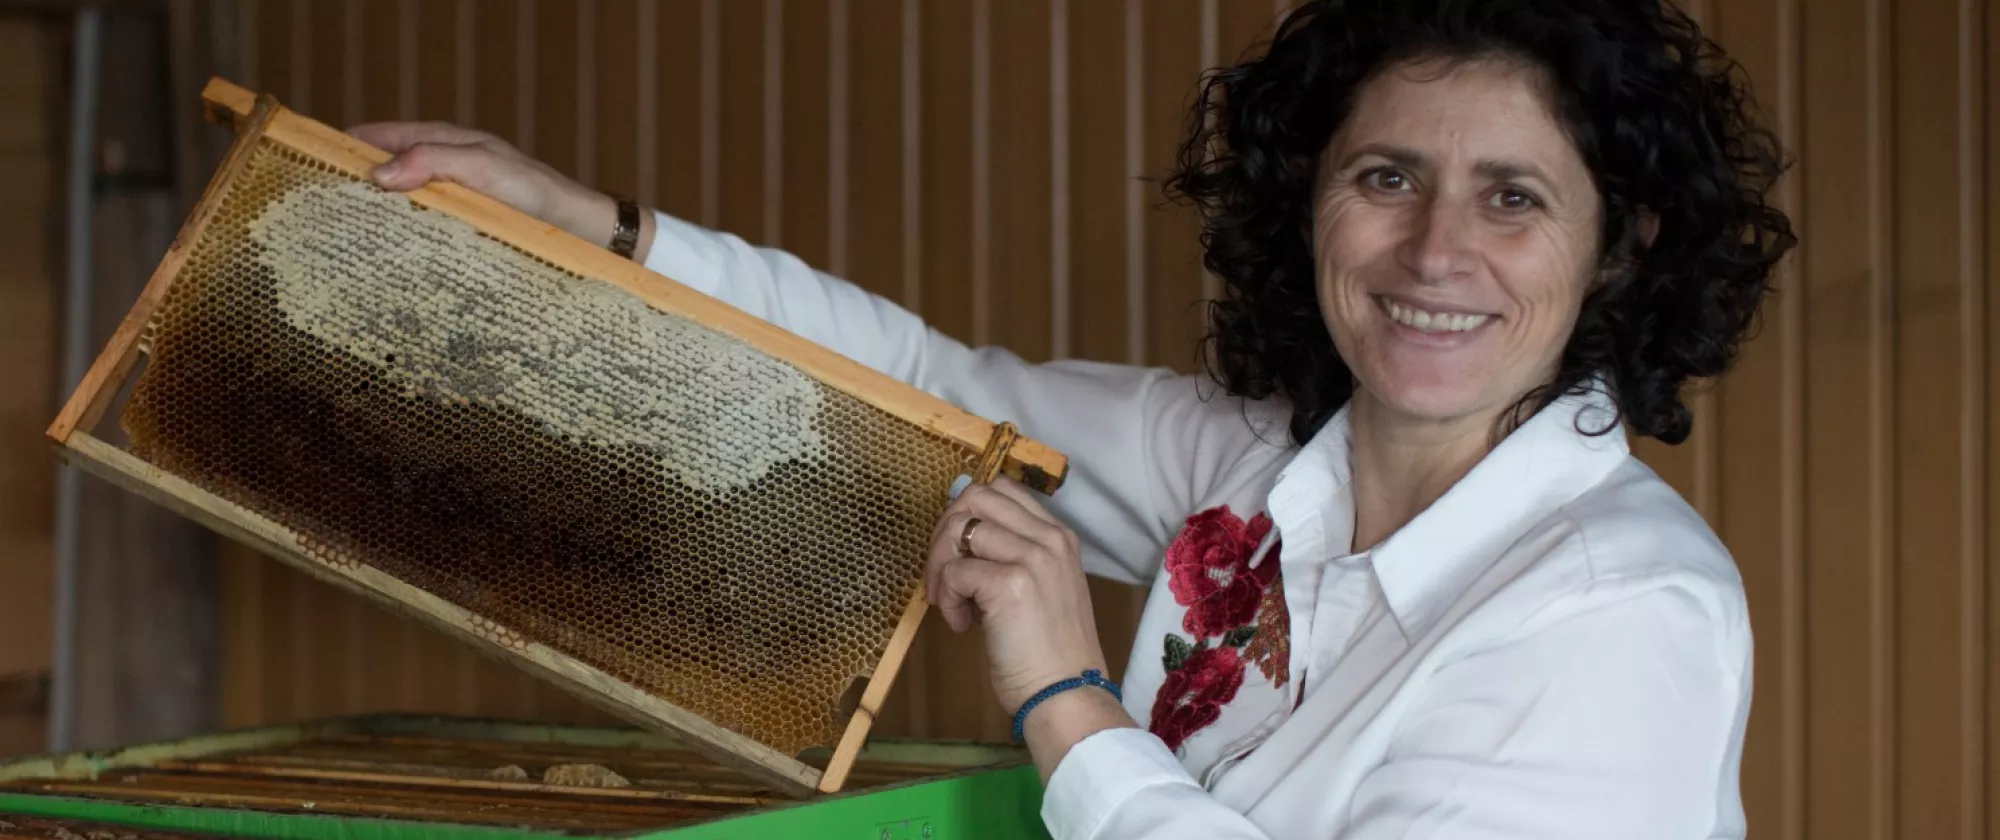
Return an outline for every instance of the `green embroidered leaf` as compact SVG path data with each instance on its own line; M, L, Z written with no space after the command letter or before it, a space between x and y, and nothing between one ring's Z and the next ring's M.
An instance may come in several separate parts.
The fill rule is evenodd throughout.
M1256 635L1257 629L1256 625L1248 625L1231 631L1225 635L1222 644L1231 647L1241 647L1246 644Z
M1195 652L1196 648L1187 641L1174 634L1168 633L1165 639L1165 654L1163 658L1163 663L1166 671L1171 672L1179 669L1189 656Z

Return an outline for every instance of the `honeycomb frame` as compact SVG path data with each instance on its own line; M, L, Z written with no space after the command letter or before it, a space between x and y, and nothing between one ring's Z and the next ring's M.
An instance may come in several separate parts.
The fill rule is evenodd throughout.
M217 222L232 190L269 168L272 155L290 155L295 163L358 180L388 155L218 78L203 93L211 118L236 126L237 140L154 276L48 431L60 454L73 463L322 579L444 630L622 717L682 738L700 750L794 797L840 790L926 610L920 581L921 551L883 567L901 578L894 602L876 602L875 647L851 678L866 681L857 701L847 690L840 699L843 710L802 743L797 736L768 737L768 731L702 704L731 687L718 687L717 672L673 673L673 680L640 678L587 653L615 643L592 635L587 646L552 640L547 623L468 602L464 586L368 554L369 548L326 539L329 532L296 503L287 506L175 460L159 428L166 422L130 409L146 400L147 374L133 375L140 358L159 353L160 326L178 304L175 286ZM436 211L583 285L601 283L643 304L646 312L671 314L796 369L844 406L847 400L890 419L870 421L935 442L978 481L1007 474L1042 492L1054 492L1066 475L1066 459L1043 445L1018 436L1007 423L993 424L450 183L433 185L408 194L417 212ZM919 480L883 463L847 464L843 481L941 497L935 475ZM121 393L131 390L127 412L140 418L131 443L114 445L92 434ZM798 758L799 746L832 748L823 770ZM243 365L209 367L208 382ZM169 331L165 345L190 344ZM203 424L179 423L180 435ZM781 649L772 662L799 654Z

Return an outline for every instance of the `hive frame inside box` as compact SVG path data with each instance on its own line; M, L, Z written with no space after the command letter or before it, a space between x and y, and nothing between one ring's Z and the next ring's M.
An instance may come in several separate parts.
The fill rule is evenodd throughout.
M475 614L366 564L328 565L299 550L300 537L283 525L166 472L92 433L131 380L143 353L145 330L214 213L260 142L273 142L361 180L390 155L325 125L286 110L272 99L215 78L202 93L210 119L234 126L239 136L146 287L47 432L64 460L328 582L426 622L636 724L664 731L794 797L839 790L884 700L927 608L921 585L907 604L824 771L716 724L532 639L503 644L477 631ZM657 309L684 315L797 367L822 382L933 434L983 453L975 480L1004 474L1044 493L1053 492L1066 476L1066 458L1036 441L1014 435L1010 424L988 422L763 321L455 184L437 183L415 190L408 197L556 266L619 288Z
M418 715L367 715L229 731L103 751L0 760L0 785L29 779L59 782L52 793L0 789L0 822L14 814L235 837L304 840L553 840L566 837L630 840L739 840L746 837L857 838L900 840L1047 840L1041 819L1042 787L1035 769L1019 748L967 743L878 740L866 745L862 759L939 766L944 772L846 791L805 802L766 800L761 806L673 827L560 829L390 815L378 809L341 813L283 798L303 793L267 793L258 803L226 805L200 796L184 802L156 796L121 797L125 774L153 769L174 772L326 738L390 735L471 739L482 743L654 749L678 745L673 737L627 730ZM609 803L676 799L676 795L655 790L548 788L530 782L514 784L432 779L422 782L444 795L499 787L511 795L587 796ZM417 776L388 777L364 773L344 776L397 787L420 783ZM284 773L282 765L266 765L281 771L272 777L305 778L300 772ZM214 786L212 794L247 792Z

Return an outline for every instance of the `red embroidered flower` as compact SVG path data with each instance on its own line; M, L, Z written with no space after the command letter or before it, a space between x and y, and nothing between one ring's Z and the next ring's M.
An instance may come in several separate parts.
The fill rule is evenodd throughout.
M1213 723L1219 717L1222 705L1233 700L1244 679L1245 665L1236 647L1222 646L1194 651L1180 667L1168 673L1156 697L1150 720L1149 731L1161 738L1170 749L1178 750L1184 741L1195 732Z
M1178 603L1187 608L1182 626L1198 640L1223 634L1253 621L1264 591L1277 572L1279 564L1268 557L1253 570L1248 562L1273 525L1267 514L1259 513L1246 524L1225 506L1194 514L1168 549L1164 567L1170 576L1170 588Z

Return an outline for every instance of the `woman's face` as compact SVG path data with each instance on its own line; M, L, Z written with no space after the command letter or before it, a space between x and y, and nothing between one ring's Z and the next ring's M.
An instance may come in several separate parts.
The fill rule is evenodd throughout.
M1320 161L1313 232L1320 308L1340 354L1358 379L1357 400L1370 400L1391 418L1429 424L1488 423L1533 388L1551 380L1598 265L1600 199L1585 164L1551 112L1539 71L1507 60L1424 61L1392 68L1366 84Z

